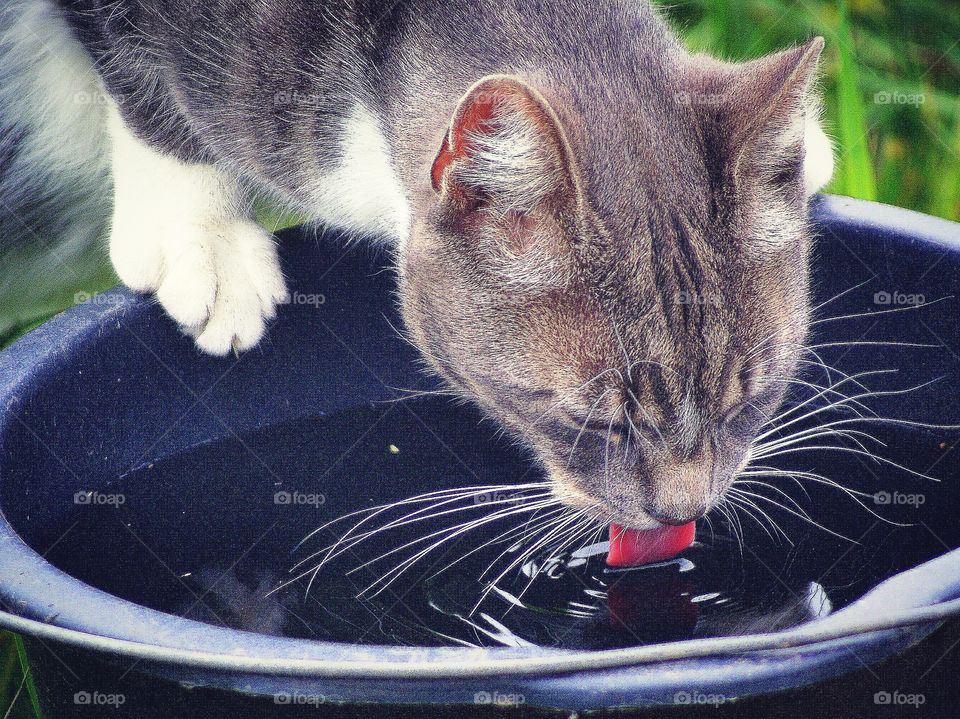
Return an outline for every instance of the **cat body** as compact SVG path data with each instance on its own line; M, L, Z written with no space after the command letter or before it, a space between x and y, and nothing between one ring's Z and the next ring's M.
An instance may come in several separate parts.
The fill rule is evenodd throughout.
M19 0L1 18L7 51L29 45L28 20L71 48L73 67L86 62L81 91L103 99L77 109L104 132L110 153L97 153L77 171L78 187L113 180L110 256L121 279L133 289L152 293L202 349L218 355L255 346L287 293L271 236L251 219L250 192L265 193L307 218L394 246L406 329L434 369L518 436L539 456L565 502L635 526L691 521L715 503L746 460L761 414L779 404L783 388L766 380L791 374L807 325L807 199L833 172L829 142L820 128L813 80L822 39L748 64L729 64L687 52L649 4L624 0L496 0L480 3L422 0L385 4L344 0L61 0L59 5ZM24 111L0 107L4 125L20 132L9 153L19 158L49 130L50 117ZM55 177L55 152L17 169Z

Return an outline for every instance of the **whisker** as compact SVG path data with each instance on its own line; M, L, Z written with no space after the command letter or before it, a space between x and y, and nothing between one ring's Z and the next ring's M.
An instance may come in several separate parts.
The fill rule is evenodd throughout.
M901 342L893 341L859 341L846 341L830 342L807 346L807 349L819 349L837 347L852 347L865 346L888 347L917 348L928 349L942 349L943 345L938 344L918 343Z
M517 599L521 599L530 588L535 580L549 563L566 549L571 544L575 542L578 537L582 536L585 528L589 531L593 521L593 517L585 517L580 520L572 529L565 533L562 539L556 542L556 546L549 556L538 565L525 585L517 595Z
M370 597L376 596L385 590L408 569L432 551L455 538L482 526L511 515L532 511L533 506L506 509L456 526L435 532L407 543L382 554L348 571L349 575L371 566L385 558L412 546L436 537L441 537L437 541L408 558L387 572L361 591L357 596L364 596L375 587L379 587ZM548 506L557 500L553 500L540 506Z
M539 517L534 516L526 522L516 527L512 528L468 551L426 578L431 579L446 571L460 562L490 546L507 542L516 537L520 538L511 543L511 547L523 541L523 537L534 527L541 526L550 521L558 514L566 511L566 507L561 506ZM503 553L509 552L509 547Z
M846 487L838 482L813 472L798 470L785 470L768 467L757 466L758 471L747 470L738 475L738 482L740 477L763 476L793 479L804 492L808 500L812 500L804 485L798 479L807 479L829 483L846 492L856 496L867 498L873 495ZM774 488L774 485L764 482L756 482ZM747 483L753 483L753 480L743 480Z
M806 446L794 447L764 455L765 458L811 451L829 451L846 452L867 457L879 463L894 467L911 475L934 482L939 482L940 480L925 474L915 471L882 456L848 447L824 445L822 446Z
M792 419L777 425L771 429L757 436L754 441L760 441L782 429L819 414L845 405L850 401L868 398L899 396L917 391L942 379L942 377L911 387L898 390L873 391L852 396L846 400L839 400L817 408ZM871 418L862 418L865 422Z
M609 318L611 326L623 354L627 369L627 386L631 385L633 383L632 372L633 364L630 359L629 353L623 340L616 323L612 318Z
M377 513L406 505L430 501L435 498L456 495L467 496L508 489L521 489L529 487L545 487L550 485L547 481L538 483L528 483L524 485L490 485L436 490L400 500L372 507L359 509L349 513L341 515L321 525L309 533L299 542L294 551L300 547L318 533L344 520L368 513Z
M960 425L951 425L928 423L910 420L886 417L857 417L836 420L802 431L815 431L842 425L855 424L874 424L898 426L904 426L917 429L930 429L950 431L955 431L960 429Z
M878 519L890 525L901 527L908 527L912 525L894 521L882 516L863 502L861 498L872 498L873 495L848 488L835 481L817 474L805 472L792 474L786 473L793 478L801 478L839 490L848 496L865 510ZM746 484L758 484L775 490L782 495L789 497L786 493L769 483L752 480L742 480ZM766 472L764 476L779 476L771 473ZM794 498L788 498L795 504Z
M638 408L645 418L649 425L652 428L659 439L662 447L666 447L667 443L665 439L648 411L642 407L638 407Z
M527 531L525 531L521 538L513 542L492 560L478 576L478 580L482 580L499 562L505 555L518 550L521 545L525 544L532 538L538 536L570 514L571 510L569 507L561 506L555 516L550 517L547 521L538 522Z
M570 514L567 518L557 522L556 526L551 529L533 543L528 549L523 552L504 569L487 587L481 594L480 598L471 610L470 615L474 614L495 586L512 570L526 561L534 554L549 543L552 537L561 532L573 522L587 510L580 510Z
M608 388L598 397L590 408L587 415L573 444L568 458L567 467L569 469L575 451L586 429L586 427L592 417L594 412L599 404L608 393L616 391L615 388Z
M881 446L886 447L885 443L873 435L859 430L841 430L822 427L814 427L777 440L764 443L755 446L756 452L751 453L750 457L760 459L767 453L774 450L796 445L801 442L823 437L838 437L848 439L861 449L868 451L866 446L857 438L861 437L875 442Z
M743 557L743 544L742 527L736 513L737 508L729 499L727 495L724 495L717 507L723 516L734 535L741 557Z
M573 390L574 393L581 391L605 375L612 372L622 377L621 373L616 368L607 368L599 372L593 377L582 384ZM530 424L531 428L535 426L554 409L563 402L562 398L554 402Z
M404 396L401 396L377 401L375 404L388 404L414 400L424 397L441 397L452 398L462 396L459 392L452 390L411 390L402 388L388 387L389 389Z
M770 530L766 524L753 514L756 512L762 517L766 519L769 525L793 547L793 543L782 528L774 521L770 515L749 498L753 494L742 490L738 490L734 492L732 486L730 500L740 506L747 515L756 522L772 541L776 541L776 537Z
M813 401L821 396L832 396L838 399L849 399L851 396L841 392L834 387L824 386L798 378L780 377L766 377L768 381L803 387L812 390L816 395L809 400ZM850 408L854 413L862 416L861 411L870 414L876 414L865 403L857 401L851 403ZM785 416L786 412L779 415L780 419ZM791 409L796 408L797 404L791 407ZM769 421L776 420L776 416Z
M609 456L609 450L613 424L616 418L616 414L613 414L610 419L606 436L604 454L604 490L608 503L609 501L609 487L610 479Z
M831 376L831 372L840 376L841 378L849 380L857 387L864 391L869 391L869 387L858 381L858 375L852 375L840 369L833 365L826 363L820 355L813 351L809 351L808 354L814 357L814 360L806 359L801 358L797 360L798 364L806 366L819 368L824 370L829 379ZM889 369L866 373L868 375L876 373L880 374L897 372L899 370L893 369ZM834 385L832 377L829 382Z
M294 565L293 570L326 551L324 563L355 545L357 537L354 532L372 519L396 508L414 503L432 502L435 498L443 500L407 514L373 531L375 533L387 528L398 526L398 522L421 516L421 521L445 514L423 514L440 507L493 492L507 491L516 496L494 502L476 503L457 510L462 511L473 508L480 508L488 504L498 504L517 500L530 495L522 495L521 492L530 489L547 489L550 485L546 481L521 485L495 485L456 490L433 492L413 498L351 513L330 521L311 533L300 543L298 547L321 530L325 529L342 520L367 513L365 517L356 523L331 546L317 551ZM334 554L338 547L349 541L349 546ZM368 538L372 533L363 533L362 538Z
M870 396L871 392L867 387L861 395L844 395L836 389L847 383L861 377L896 372L896 370L876 370L868 372L861 373L835 383L819 392L813 396L786 409L762 426L771 425L775 422L779 422L819 399L832 391L840 395L845 399L831 402L821 407L816 411L853 403ZM758 437L759 439L772 433L785 426L790 426L785 424L780 424L775 426L767 433ZM799 417L797 421L813 416L813 412Z
M781 496L800 512L806 512L798 501L792 497L783 490L771 483L758 480L750 480L738 478L735 482L735 486L741 484L750 486L755 485L770 489L776 492ZM747 492L747 490L740 489L741 492Z
M802 511L798 512L764 495L758 494L753 495L758 499L765 501L814 526L829 534L854 544L860 543L828 528L812 519L807 513Z
M871 277L870 279L864 281L841 292L811 309L811 314L814 314L828 305L854 291L870 283L875 278Z
M345 543L343 538L333 545L319 565L322 566L364 541L380 533L411 524L426 521L431 521L440 517L466 511L481 510L487 507L505 504L519 504L523 506L532 500L540 499L551 496L551 491L530 495L522 495L506 499L474 504L436 512L429 511L441 506L460 500L459 498L446 501L406 515L367 532L357 535L353 535L349 543ZM299 567L325 550L321 550L298 562ZM337 546L341 547L338 551L334 552ZM430 512L425 515L421 512Z
M819 319L810 323L811 327L821 324L836 321L866 317L871 317L914 310L923 309L944 301L955 298L951 295L929 302L890 309L870 311L859 313L823 318Z

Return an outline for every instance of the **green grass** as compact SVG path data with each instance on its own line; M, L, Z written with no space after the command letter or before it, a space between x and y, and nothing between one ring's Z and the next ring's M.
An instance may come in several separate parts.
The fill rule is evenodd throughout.
M836 181L839 190L845 194L867 200L877 200L877 193L874 172L868 145L869 140L866 105L860 89L859 73L855 59L854 39L850 26L846 0L838 2L839 19L835 39L838 59L837 80L837 94L838 134L843 159L839 167L839 176Z
M827 191L893 204L955 220L960 219L960 16L955 3L926 0L678 0L665 9L692 48L711 52L732 60L747 60L802 41L819 33L828 43L822 60L825 122L836 147L837 171ZM15 696L19 697L8 718L39 717L33 683L22 671L27 665L22 643L9 634L0 633L0 719ZM94 292L111 284L106 268L91 287L65 286L57 297L28 298L16 309L17 324L0 335L0 347L68 305L76 291ZM295 220L262 208L260 216L267 228L287 226ZM0 306L0 328L4 317L12 309Z
M3 630L0 634L0 719L42 719L42 714L35 684L30 669L25 648L21 637Z
M747 60L822 34L827 43L822 62L822 89L825 101L825 123L836 148L837 172L825 191L884 202L960 221L960 16L956 4L931 0L740 0L677 0L665 8L691 47L735 60Z

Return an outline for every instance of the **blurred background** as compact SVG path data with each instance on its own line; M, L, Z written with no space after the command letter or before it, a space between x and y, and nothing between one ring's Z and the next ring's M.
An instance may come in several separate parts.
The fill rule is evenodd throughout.
M960 4L954 0L842 0L838 2L814 0L678 0L663 8L692 49L710 52L729 60L746 60L792 45L819 33L826 38L822 86L826 103L825 125L836 147L837 173L826 191L891 204L960 221ZM66 286L54 297L25 298L17 307L0 307L0 347L57 312L115 283L104 256L94 259L85 287ZM39 716L32 685L24 671L29 666L17 637L0 632L0 719ZM278 219L264 215L265 224L272 228Z
M802 42L815 35L823 35L827 42L822 62L826 128L836 147L837 172L825 191L892 204L954 220L960 219L960 3L956 0L678 0L672 4L657 1L692 49L712 53L729 60L748 60ZM0 347L72 304L84 301L117 282L104 255L71 260L72 269L60 287L40 298L29 276L13 280L17 287L0 287ZM261 218L267 228L282 227L292 221L263 212Z
M663 7L692 49L713 53L728 60L748 60L820 34L827 39L822 63L827 133L833 138L837 156L837 173L825 191L892 204L954 220L960 219L960 4L955 0L793 0L680 0Z

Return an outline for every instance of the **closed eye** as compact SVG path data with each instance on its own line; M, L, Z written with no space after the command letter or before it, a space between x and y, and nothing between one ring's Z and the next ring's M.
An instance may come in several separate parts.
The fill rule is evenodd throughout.
M754 405L748 403L740 407L727 417L724 424L728 431L735 436L745 438L751 434L762 421L764 416Z
M772 401L775 391L771 389L759 393L753 397L740 403L727 413L724 419L724 425L732 434L742 437L746 437L755 432L757 428L771 418L761 409Z
M601 435L605 438L608 433L614 436L625 436L627 429L625 424L617 421L603 420L599 418L578 416L566 410L561 410L562 417L560 421L566 428L578 433L582 431Z
M639 434L650 442L653 437L661 436L657 429L643 422L638 422L634 419L627 422L616 420L612 421L578 416L574 414L564 410L565 419L563 423L566 428L574 430L578 433L582 432L598 435L604 440L609 435L622 440Z

